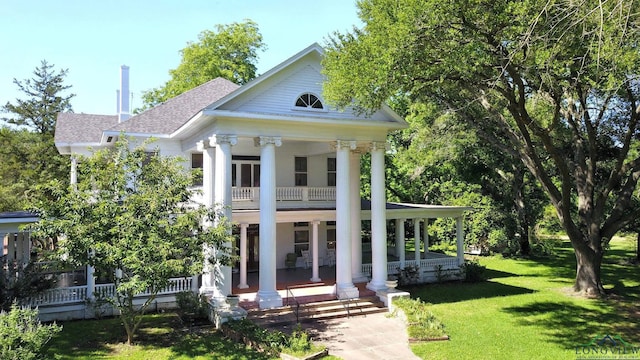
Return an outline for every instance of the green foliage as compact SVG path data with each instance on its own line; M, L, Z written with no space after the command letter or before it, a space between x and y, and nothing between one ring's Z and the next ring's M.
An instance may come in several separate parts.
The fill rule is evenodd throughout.
M20 360L45 359L46 349L47 344L55 334L61 331L62 327L55 324L42 325L38 319L38 309L23 308L14 303L11 307L8 312L4 310L0 311L0 358L7 360Z
M223 325L228 327L233 331L240 334L255 343L265 351L273 356L277 356L282 352L296 356L303 356L303 355L323 350L323 347L313 344L308 334L298 325L290 335L284 333L276 330L268 330L261 327L246 319L231 321Z
M25 99L16 99L15 103L7 102L0 110L10 116L1 118L3 122L14 126L1 126L0 131L0 211L11 211L24 210L26 203L26 192L40 184L56 179L64 182L68 180L69 168L68 159L58 153L54 143L54 130L58 112L73 111L70 102L74 94L63 95L71 86L62 84L68 70L53 71L54 66L43 60L40 66L34 70L34 78L21 81L14 79L14 83L25 96Z
M518 224L513 231L506 227L509 235L519 233L522 252L527 250L526 235L540 213L536 205L529 210L525 200L537 198L533 191L538 185L548 197L581 262L577 268L575 290L604 295L599 268L607 240L640 217L640 203L637 192L640 157L638 138L640 127L637 112L640 90L636 80L640 70L640 53L636 50L640 31L640 3L636 1L527 1L363 0L357 3L364 26L345 34L335 34L329 41L323 69L328 81L324 86L325 99L341 107L352 106L364 112L373 111L386 101L404 93L413 105L428 104L436 114L435 118L452 117L466 128L472 128L483 145L486 154L497 158L486 165L508 164L498 167L505 182L514 181L513 191L505 191L514 203ZM493 176L477 184L500 190ZM446 132L459 137L458 127L448 127ZM415 139L423 145L438 138ZM466 156L468 164L486 164ZM424 174L425 182L441 179Z
M22 301L34 296L52 287L53 285L53 280L41 271L44 270L31 261L25 264L13 261L8 261L5 256L0 259L0 310L9 311L15 303L20 304Z
M181 51L182 57L180 65L175 69L169 71L171 78L163 86L143 92L142 97L144 105L141 111L152 107L217 77L221 77L239 84L244 84L256 77L256 64L258 56L258 51L266 48L256 23L250 20L246 20L242 22L225 25L215 25L215 31L205 30L198 34L198 42L191 42Z
M77 186L73 187L54 181L40 188L32 203L32 208L41 218L31 229L36 237L57 240L59 260L74 266L91 265L96 269L96 276L108 278L115 283L116 296L108 299L120 312L130 342L142 319L141 315L154 299L158 291L168 286L170 278L201 273L205 262L211 262L216 265L227 264L231 261L230 247L225 246L231 239L226 221L211 208L190 204L192 177L183 165L182 159L147 153L147 142L135 147L122 137L113 148L96 151L92 156L79 158ZM143 292L150 294L144 304L137 306L132 303L133 296ZM210 258L205 258L203 251L204 246L219 250Z
M192 291L184 291L176 294L176 302L181 314L182 318L190 318L182 320L199 319L207 319L209 308L207 299L205 295L196 293Z
M415 265L410 265L399 270L398 285L402 286L419 284L420 280L420 268Z
M428 340L445 336L444 326L434 315L429 308L430 304L423 303L420 299L412 299L408 297L394 297L392 301L394 306L402 311L406 317L406 321L408 326L407 330L410 339L419 340Z
M21 81L14 79L14 83L19 89L23 93L28 96L28 100L17 99L15 104L8 102L2 107L3 111L14 115L11 117L1 119L6 123L20 126L24 126L42 135L47 134L53 136L57 115L60 112L72 111L70 100L76 95L72 94L64 96L60 94L72 86L62 84L66 75L69 70L61 70L57 73L53 72L54 65L42 60L41 65L34 70L34 78Z
M486 267L480 264L477 259L471 259L473 260L466 259L464 263L461 265L460 269L464 277L464 281L473 283L477 282L486 281Z

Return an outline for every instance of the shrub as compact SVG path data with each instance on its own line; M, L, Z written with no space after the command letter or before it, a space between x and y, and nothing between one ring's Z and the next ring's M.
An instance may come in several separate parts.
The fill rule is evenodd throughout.
M412 299L408 297L396 297L392 300L394 306L402 311L406 317L406 319L408 326L408 335L411 339L418 340L427 340L446 336L443 325L428 308L428 304L424 303L419 299Z
M480 265L478 261L474 259L475 260L466 260L461 266L461 271L464 276L464 282L480 282L486 280L485 276L486 268L485 266Z
M227 322L225 326L251 340L251 343L256 344L258 349L266 352L271 355L276 356L282 352L296 356L302 356L324 350L323 346L314 344L308 334L298 325L290 336L282 332L275 330L267 330L245 319Z
M0 359L11 360L20 360L43 359L46 348L46 345L56 333L60 332L62 327L55 324L42 325L38 319L38 309L23 308L14 303L8 312L4 311L0 311Z
M206 319L208 315L208 303L206 297L191 291L183 291L176 294L176 302L183 320L200 319Z

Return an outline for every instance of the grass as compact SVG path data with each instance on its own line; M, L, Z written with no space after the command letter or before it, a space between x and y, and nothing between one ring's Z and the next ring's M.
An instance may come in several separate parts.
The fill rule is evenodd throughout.
M605 299L587 299L573 295L571 288L575 274L575 258L569 244L565 242L554 257L537 259L505 259L496 256L480 258L480 263L488 268L488 281L474 284L449 283L428 285L410 289L412 296L432 304L430 308L437 318L444 323L451 340L446 342L420 343L412 346L412 351L424 359L576 359L576 346L587 343L597 335L618 335L635 346L640 346L640 268L625 261L630 257L635 249L635 240L619 238L612 242L610 251L606 254L602 272L603 282L612 295Z
M169 359L207 359L238 360L269 359L269 357L247 348L243 345L226 340L212 327L206 327L191 331L184 327L178 316L173 313L147 315L143 321L143 325L135 339L135 344L131 346L126 345L126 336L123 328L118 318L111 318L99 320L71 321L62 323L63 331L53 339L48 352L50 357L56 359L152 359L156 360Z

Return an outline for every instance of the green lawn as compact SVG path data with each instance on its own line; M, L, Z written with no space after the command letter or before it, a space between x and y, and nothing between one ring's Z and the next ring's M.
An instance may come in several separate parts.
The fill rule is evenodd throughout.
M237 360L270 359L259 353L248 349L243 345L237 344L226 340L212 327L190 331L184 327L178 316L173 313L149 315L143 320L143 326L135 340L136 345L130 346L125 345L126 335L118 318L112 318L99 320L77 321L64 322L62 332L53 339L49 352L51 358L58 359L151 359L155 360L170 359L208 359Z
M480 262L488 268L489 281L475 284L457 283L435 284L410 289L412 295L432 304L429 308L445 325L450 341L423 343L412 345L413 352L423 359L576 359L576 346L587 343L597 335L618 335L635 346L640 346L640 267L625 262L635 251L635 241L616 239L606 257L603 272L604 286L614 294L607 299L586 299L574 296L571 292L575 268L575 259L568 243L558 249L556 257L539 259L504 259L500 257L481 257ZM210 328L199 331L185 330L176 314L148 315L133 347L123 345L126 337L118 319L65 322L63 330L52 342L49 354L58 359L224 359L267 359L263 355L223 339L218 332Z
M575 258L568 243L563 244L556 257L541 259L504 259L500 257L482 257L479 261L489 269L487 282L474 284L447 283L424 286L411 289L412 296L432 304L431 309L444 324L451 341L423 343L412 346L413 352L424 359L576 359L576 346L587 343L597 335L618 335L635 346L640 346L640 271L638 265L629 265L624 261L632 256L635 249L635 239L617 239L611 243L611 250L607 253L603 267L603 284L614 294L605 300L580 298L573 295L571 291L575 268Z

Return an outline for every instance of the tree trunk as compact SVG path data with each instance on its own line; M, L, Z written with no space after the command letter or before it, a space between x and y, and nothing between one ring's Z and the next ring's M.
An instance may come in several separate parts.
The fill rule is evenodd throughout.
M518 239L520 251L521 255L526 256L530 255L531 250L528 233L529 233L529 225L526 207L525 191L524 186L524 172L519 170L518 165L514 165L513 174L514 174L513 178L514 198L513 203L516 209L517 215L517 222L520 235Z
M576 280L575 278L574 290L589 296L597 296L606 295L601 280L601 267L603 255L603 251L601 250L596 251L584 245L582 246L574 246L577 263Z

